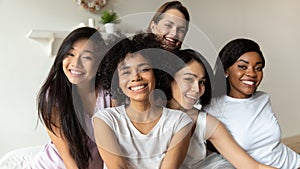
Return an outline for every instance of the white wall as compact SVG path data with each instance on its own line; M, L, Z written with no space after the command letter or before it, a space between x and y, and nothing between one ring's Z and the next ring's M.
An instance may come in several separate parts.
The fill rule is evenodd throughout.
M300 89L296 86L300 83L299 68L300 58L297 50L300 39L300 1L294 0L254 0L250 1L242 0L228 0L224 1L214 0L182 0L183 4L188 7L193 25L187 37L187 45L200 50L212 64L216 56L214 48L218 50L228 41L237 37L247 37L256 40L261 46L266 58L267 64L265 71L265 77L261 87L271 95L272 103L282 129L283 137L300 134L300 115L296 106L299 102L297 96L300 95ZM24 1L14 0L0 0L0 19L1 23L0 38L1 59L0 64L1 75L0 90L0 130L1 135L0 144L0 158L5 152L18 148L48 143L48 137L40 122L37 126L36 95L44 80L54 59L47 56L45 44L25 37L30 29L64 30L72 30L81 22L86 22L91 17L99 19L99 15L93 14L77 6L73 0L53 0L49 1L43 0L28 0ZM155 11L164 1L160 0L109 0L109 5L104 9L114 9L124 18L122 31L134 31L135 24L139 26L146 23L148 19L137 19L138 23L131 23L135 13Z

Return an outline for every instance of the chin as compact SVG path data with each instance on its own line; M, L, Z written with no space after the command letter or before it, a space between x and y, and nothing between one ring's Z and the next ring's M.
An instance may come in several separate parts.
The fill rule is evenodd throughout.
M186 110L191 110L193 108L193 104L191 107L191 105L187 105L182 107Z

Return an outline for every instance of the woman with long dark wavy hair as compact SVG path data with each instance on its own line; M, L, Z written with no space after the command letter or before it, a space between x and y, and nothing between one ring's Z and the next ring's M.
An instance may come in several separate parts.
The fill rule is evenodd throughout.
M101 35L95 28L83 27L74 30L65 38L60 48L46 80L41 88L37 99L38 105L38 115L45 125L51 140L30 164L30 168L77 168L81 169L92 168L102 168L103 162L97 150L92 131L91 118L98 109L106 107L110 107L110 97L106 96L105 92L102 88L99 79L99 65L106 49L104 41Z

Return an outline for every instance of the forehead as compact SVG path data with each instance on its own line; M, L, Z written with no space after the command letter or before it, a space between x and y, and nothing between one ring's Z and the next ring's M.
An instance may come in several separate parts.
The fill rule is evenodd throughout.
M81 38L83 39L79 39L74 42L72 46L74 49L93 49L94 47L94 43L93 41L86 38Z
M202 64L197 61L194 60L186 64L183 68L178 71L178 74L183 74L190 73L198 76L201 77L205 76L205 69L203 65L204 64Z
M237 62L241 60L245 60L245 61L257 63L258 62L262 62L262 59L260 55L256 52L247 52L245 53L238 58Z
M186 24L186 19L183 13L182 14L179 10L175 9L170 9L166 11L162 14L162 19L160 20L168 20L175 21L181 24L185 24L184 25Z
M119 64L119 68L121 66L130 66L137 65L143 63L145 63L150 64L148 59L145 58L147 57L144 57L141 53L137 52L135 53L130 53L126 54L125 59Z

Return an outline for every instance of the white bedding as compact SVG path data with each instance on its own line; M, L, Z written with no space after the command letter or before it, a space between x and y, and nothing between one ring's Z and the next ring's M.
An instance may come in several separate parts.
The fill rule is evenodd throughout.
M32 147L28 147L14 150L4 155L0 160L0 169L23 169L25 168L27 164L38 152L42 150L43 146L36 146Z

